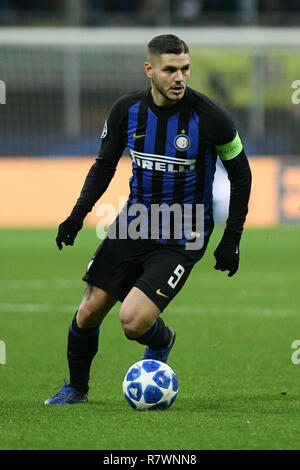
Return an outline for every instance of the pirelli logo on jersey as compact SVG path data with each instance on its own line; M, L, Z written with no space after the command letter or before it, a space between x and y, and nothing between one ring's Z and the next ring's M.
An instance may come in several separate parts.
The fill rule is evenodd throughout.
M196 161L195 159L185 159L181 158L164 156L165 155L149 154L140 152L130 149L131 158L136 165L144 169L155 171L172 172L177 173L194 170Z

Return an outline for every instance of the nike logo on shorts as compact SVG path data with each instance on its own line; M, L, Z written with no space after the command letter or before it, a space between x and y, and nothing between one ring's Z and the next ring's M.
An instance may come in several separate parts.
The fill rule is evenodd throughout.
M168 296L161 292L161 289L157 289L156 292L156 294L164 297L169 298Z

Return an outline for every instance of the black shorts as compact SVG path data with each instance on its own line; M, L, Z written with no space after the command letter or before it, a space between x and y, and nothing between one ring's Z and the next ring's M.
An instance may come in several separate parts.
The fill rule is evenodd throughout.
M195 252L187 251L181 246L167 245L156 243L151 240L113 239L106 237L101 244L89 264L83 280L92 285L99 287L122 302L133 287L137 287L141 290L157 305L161 312L166 308L169 303L177 294L183 286L189 275L194 265L204 254L207 244L206 242L202 249Z

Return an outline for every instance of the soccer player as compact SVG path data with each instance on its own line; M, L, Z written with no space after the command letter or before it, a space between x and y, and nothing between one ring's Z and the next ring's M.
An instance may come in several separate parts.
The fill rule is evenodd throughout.
M114 174L118 162L125 148L129 148L132 161L132 176L130 180L130 194L126 203L90 262L83 279L86 283L85 294L69 327L67 354L70 378L54 396L46 400L45 404L69 404L87 401L91 363L98 349L99 332L102 321L117 301L121 301L120 320L126 337L145 346L143 358L166 361L175 341L175 331L159 316L184 285L194 265L204 254L214 225L212 190L217 155L227 170L231 187L229 211L223 236L214 253L216 260L215 268L229 273L230 278L237 272L239 265L239 245L247 212L251 185L251 173L246 155L234 123L223 108L205 95L186 86L190 75L190 58L188 45L176 36L169 34L154 37L148 45L148 57L144 65L145 72L151 83L151 87L128 94L114 103L103 129L99 153L86 178L80 195L69 217L59 227L56 242L60 251L64 245L72 245L85 217L106 190ZM145 210L140 229L140 236L131 236L130 223L135 220L135 205ZM169 232L164 223L170 207L183 208L188 206L193 208L187 217L169 217ZM158 205L162 206L162 216L154 228L155 236L151 230L152 212ZM202 241L199 246L193 245L198 236ZM205 209L199 214L196 209L199 205ZM199 217L204 221L199 232Z

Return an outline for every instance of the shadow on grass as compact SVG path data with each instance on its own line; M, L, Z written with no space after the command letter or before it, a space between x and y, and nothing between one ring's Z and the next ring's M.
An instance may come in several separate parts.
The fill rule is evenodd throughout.
M289 415L298 411L300 400L300 393L290 392L277 392L279 393L231 394L227 394L209 397L201 394L190 397L179 394L176 400L168 411L181 414L192 413L202 413L217 412L222 415L237 413L257 413L267 415ZM52 410L51 412L62 409L67 412L75 407L66 405L62 406L56 405L44 405L44 399L31 401L33 400L9 400L9 402L0 401L0 405L5 408L8 415L17 413L21 408L23 413L31 410L35 415L43 410ZM79 408L88 412L95 408L100 411L114 413L121 413L133 411L127 402L123 397L116 399L104 396L100 399L95 399L91 398L86 404L76 404L75 409ZM160 413L164 410L154 409L150 413Z
M276 393L263 393L247 394L243 393L239 394L224 394L223 396L211 397L200 395L191 397L178 395L174 405L169 409L181 413L192 412L215 411L226 414L249 412L270 415L268 414L279 415L288 415L298 409L300 402L300 393L290 392L280 392ZM92 400L88 404L105 409L109 409L115 412L123 411L130 408L125 401L121 400L116 401L112 399ZM154 412L159 412L162 410L150 410Z
M288 415L295 412L295 410L299 408L300 394L290 393L279 393L269 393L243 394L239 395L235 394L231 396L227 395L209 398L202 395L193 398L183 397L178 400L176 408L177 412L185 412L189 408L189 412L214 411L225 414L240 413L248 412L269 415Z
M300 400L300 394L284 392L283 395L280 391L278 394L274 393L259 393L251 395L249 394L233 395L229 396L227 395L209 398L202 395L190 397L184 396L178 396L174 404L169 410L178 413L199 413L203 412L216 411L223 414L242 413L256 413L268 415L288 415L295 412L298 409ZM104 410L108 409L112 412L122 412L132 410L125 400L102 399L104 400L93 400L89 401L89 406L95 406ZM163 410L157 410L153 409L151 413L159 413Z

